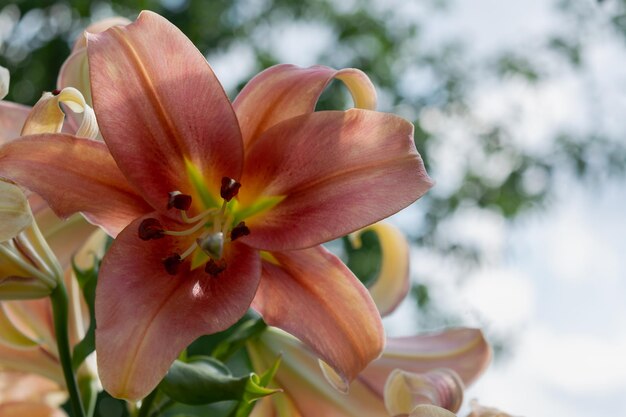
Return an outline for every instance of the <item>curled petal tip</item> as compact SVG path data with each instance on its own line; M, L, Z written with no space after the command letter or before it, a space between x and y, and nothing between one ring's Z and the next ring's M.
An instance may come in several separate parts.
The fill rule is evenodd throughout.
M398 415L407 414L418 405L425 404L438 406L454 412L458 411L462 403L464 388L462 380L453 370L442 368L420 374L408 372L397 369L390 374L385 385L384 393L385 405L390 415Z

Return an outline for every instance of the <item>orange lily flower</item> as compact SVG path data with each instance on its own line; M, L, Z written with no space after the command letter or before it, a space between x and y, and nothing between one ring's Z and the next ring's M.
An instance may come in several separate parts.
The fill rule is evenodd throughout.
M325 67L300 68L288 65L273 67L254 78L231 105L204 57L176 27L156 14L143 11L135 23L86 37L94 108L105 143L61 134L27 136L0 149L0 173L42 195L59 215L66 216L78 211L117 238L104 258L98 283L96 302L97 327L96 344L102 385L114 396L139 400L155 387L179 353L198 336L223 330L240 318L252 303L268 324L284 329L306 343L347 382L380 354L384 341L381 319L369 294L350 270L319 244L351 232L397 212L424 194L432 185L413 143L413 125L397 116L372 111L376 97L370 81L360 70L336 70ZM358 110L313 112L320 93L333 78L341 79L350 90Z

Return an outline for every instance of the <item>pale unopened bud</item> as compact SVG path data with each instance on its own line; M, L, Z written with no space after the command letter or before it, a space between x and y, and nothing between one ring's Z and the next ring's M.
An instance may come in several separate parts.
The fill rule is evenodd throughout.
M17 185L4 181L0 181L0 242L4 242L18 235L23 230L33 222L32 214L26 197L23 191Z
M38 228L33 218L27 198L21 189L15 184L0 180L0 300L41 298L49 295L63 275L58 262Z
M10 81L10 75L9 71L5 68L1 66L0 67L0 100L4 98L8 94Z
M455 412L459 409L462 403L464 387L461 378L452 370L443 368L420 374L402 371L397 369L392 372L387 380L384 391L385 406L391 416L408 415L419 404L434 405Z
M409 415L409 417L457 417L457 415L443 408L432 405L428 405L422 404L424 405L419 405L415 407Z

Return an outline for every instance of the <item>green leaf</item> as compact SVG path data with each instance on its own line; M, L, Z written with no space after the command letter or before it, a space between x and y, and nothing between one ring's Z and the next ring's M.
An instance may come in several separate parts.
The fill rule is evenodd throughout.
M95 350L95 330L96 326L95 317L95 306L94 308L96 286L100 263L100 259L94 259L94 266L85 270L78 268L72 260L72 267L88 307L90 318L90 325L83 339L74 347L72 357L72 366L75 372L87 357Z
M183 404L199 405L228 400L251 402L257 399L280 391L276 389L269 389L259 384L263 379L253 373L239 377L232 376L228 368L221 362L213 358L205 356L190 357L188 363L176 360L159 386L162 391L172 399Z
M260 391L256 388L250 386L249 389L244 396L244 401L241 401L236 409L231 413L229 417L248 417L254 407L254 401L264 396L262 391ZM272 366L260 376L254 375L254 382L261 387L267 387L272 381L281 363L281 359L280 355ZM283 390L277 389L272 393ZM265 391L267 388L263 388Z
M247 340L256 336L265 330L267 326L261 318L253 318L238 325L233 333L232 333L218 344L212 351L211 355L219 360L223 361L229 358L238 350L246 344Z
M347 260L346 264L349 268L365 286L370 286L374 283L378 276L382 259L382 251L379 239L376 233L372 231L366 231L360 235L361 245L357 250L346 236L343 238L344 248L347 255Z

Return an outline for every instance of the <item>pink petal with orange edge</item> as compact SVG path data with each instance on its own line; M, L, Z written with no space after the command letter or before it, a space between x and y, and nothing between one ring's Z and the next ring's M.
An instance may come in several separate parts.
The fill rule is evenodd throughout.
M41 195L50 205L57 215L66 217L78 211L83 212L90 221L102 227L110 234L114 236L132 220L152 210L133 190L123 176L103 143L61 134L46 134L26 137L17 141L13 141L0 148L0 176L8 178Z
M245 146L249 147L265 130L284 120L294 117L313 112L320 96L324 90L334 78L342 80L347 86L353 97L356 107L374 110L376 103L376 92L369 78L359 70L350 68L339 70L323 66L316 66L305 68L287 64L282 64L271 67L260 73L249 81L234 101L233 105L241 125L242 134Z
M239 179L243 157L243 146L235 114L225 93L204 57L176 27L163 18L151 12L143 11L135 23L125 26L116 26L101 34L87 34L92 96L102 135L121 170L142 196L158 210L165 214L168 193L176 190L194 196L194 190L186 173L186 159L195 166L213 194L218 196L222 176Z
M5 101L0 101L0 145L12 139L19 137L25 121L31 109L30 107Z
M480 330L467 328L458 328L437 333L397 338L388 338L384 354L360 374L359 379L373 390L381 395L384 391L385 381L394 368L416 373L423 373L438 368L450 368L459 375L466 386L474 382L487 367L491 359L491 349Z
M227 265L225 270L215 277L207 274L202 266L190 272L188 260L181 265L178 275L168 275L161 261L173 253L182 253L194 240L194 236L181 238L166 237L145 242L138 238L138 227L143 219L138 219L121 232L105 256L100 272L96 294L96 346L99 374L105 389L113 396L136 401L145 396L158 384L181 351L197 337L226 329L240 318L247 310L255 294L260 276L260 264L258 252L245 245L235 242L225 247L224 258ZM161 223L167 227L167 219L161 218Z
M394 213L407 206L423 195L432 185L413 141L413 125L395 115L363 110L354 109L344 112L317 112L285 121L267 131L248 152L238 200L243 207L254 202L256 198L270 196L286 196L280 203L268 210L245 220L252 233L241 240L251 245L265 250L287 250L304 248L328 241L373 223Z
M262 278L253 306L263 317L267 324L280 328L299 338L313 350L340 375L341 379L338 384L347 384L370 362L379 356L384 344L384 334L380 317L372 300L364 286L339 259L322 247L318 247L297 251L272 253L278 264L263 260Z

